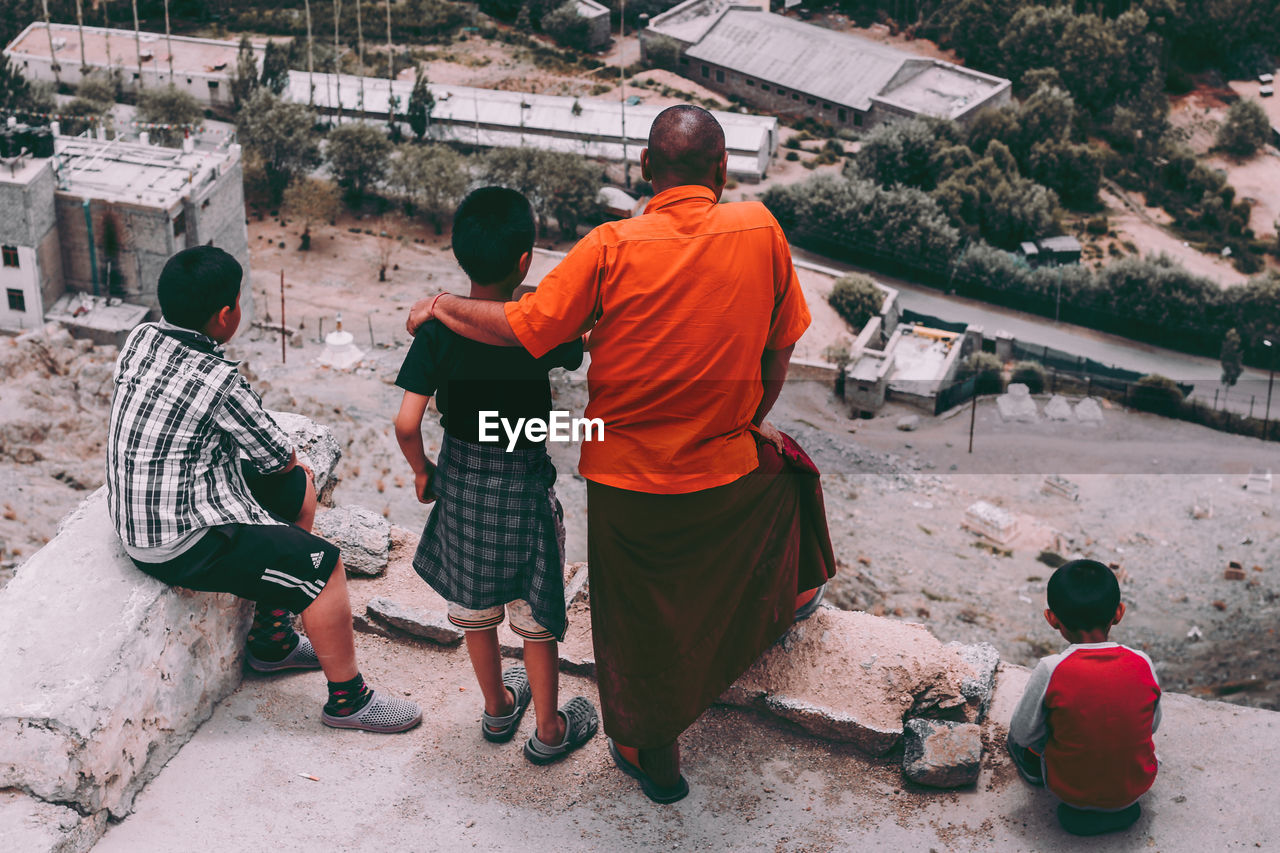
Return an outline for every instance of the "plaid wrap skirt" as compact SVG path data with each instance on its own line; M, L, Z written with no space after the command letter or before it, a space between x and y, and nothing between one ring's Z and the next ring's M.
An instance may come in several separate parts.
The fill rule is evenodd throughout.
M507 451L501 444L475 444L444 435L431 488L437 497L412 562L416 572L443 598L469 609L480 610L522 599L530 604L535 620L562 641L567 626L563 576L565 535L562 509L553 489L557 472L544 447Z

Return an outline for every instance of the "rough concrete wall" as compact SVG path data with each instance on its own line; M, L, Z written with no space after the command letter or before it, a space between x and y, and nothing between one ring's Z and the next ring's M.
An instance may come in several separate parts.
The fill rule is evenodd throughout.
M54 220L53 202L54 180L50 161L45 160L39 173L31 180L24 183L0 183L0 244L35 248Z
M253 606L237 597L169 588L139 571L125 555L108 514L105 489L99 489L64 520L55 538L25 563L0 594L0 744L0 790L10 787L47 802L70 806L83 815L121 817L129 813L135 796L212 712L213 706L240 683L243 639ZM280 420L321 483L329 481L340 453L330 431L296 416Z
M611 38L611 20L607 12L590 19L589 24L589 35L588 42L590 49L598 49L607 44Z
M238 260L244 269L241 304L245 328L254 321L253 293L250 285L250 260L244 201L242 168L237 147L233 152L236 156L230 163L222 168L214 182L193 198L188 219L188 245L211 244L228 252Z
M98 266L99 293L106 295L108 284L105 273L109 258L104 249L105 221L109 217L115 221L119 248L114 264L121 276L120 286L129 300L154 307L158 305L155 295L157 281L164 264L175 251L171 216L167 210L136 205L89 200L93 224L94 255ZM62 253L62 267L67 289L93 293L93 271L90 264L89 237L83 210L83 198L71 193L58 193L57 198L57 221Z
M42 304L46 311L66 290L62 272L61 246L55 220L51 225L43 237L37 249L38 264L40 272L40 285ZM49 210L52 214L52 204Z
M748 85L745 76L730 69L690 57L682 57L677 72L707 88L737 97L752 107L768 114L812 117L839 127L855 127L856 109L788 89L784 95L777 94L777 86L773 81L753 78L754 86ZM838 110L843 108L846 112L844 122L840 121ZM717 72L723 75L723 82L717 78ZM767 92L762 89L762 84L770 87ZM807 102L811 98L816 102L811 105ZM829 109L824 109L824 104L831 104ZM704 66L708 72L703 75Z

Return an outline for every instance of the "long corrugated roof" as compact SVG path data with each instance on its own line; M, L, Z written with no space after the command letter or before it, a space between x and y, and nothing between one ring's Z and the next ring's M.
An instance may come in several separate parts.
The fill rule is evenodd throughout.
M699 42L685 51L690 58L730 68L746 76L769 82L800 93L861 110L869 110L872 97L880 93L892 79L904 62L915 57L856 36L825 29L779 15L755 11L732 9L723 15Z

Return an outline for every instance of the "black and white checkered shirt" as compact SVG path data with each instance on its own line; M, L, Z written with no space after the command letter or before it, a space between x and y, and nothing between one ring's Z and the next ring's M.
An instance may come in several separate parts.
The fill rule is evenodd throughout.
M289 463L293 449L289 438L264 409L235 364L222 357L215 341L203 335L163 324L146 323L131 331L117 361L107 449L108 505L121 540L133 548L154 548L170 544L198 529L226 523L278 524L250 495L238 462L242 455L264 475L278 471Z

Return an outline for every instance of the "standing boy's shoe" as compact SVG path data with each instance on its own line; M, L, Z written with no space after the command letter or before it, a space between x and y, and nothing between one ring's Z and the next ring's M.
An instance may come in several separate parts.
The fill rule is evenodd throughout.
M320 663L309 639L304 636L300 636L299 641L292 651L282 659L278 661L269 661L258 658L251 652L246 652L246 661L253 670L263 673L294 669L320 669Z
M421 722L422 715L421 710L416 704L400 698L379 693L374 691L370 699L360 710L345 716L333 715L326 711L322 713L322 721L325 725L336 728L355 729L380 733L397 733L409 730Z
M540 765L550 764L563 758L589 741L598 730L598 716L594 706L587 698L579 696L572 699L559 709L559 714L564 718L566 726L564 740L560 745L548 745L539 740L536 733L529 738L524 748L524 754L530 762Z
M502 684L512 693L514 703L512 712L503 716L492 716L482 711L482 733L485 740L494 743L507 743L513 738L532 698L531 687L528 681L525 668L520 665L513 665L502 672Z
M1141 815L1140 803L1135 803L1119 812L1102 812L1075 808L1065 803L1060 803L1057 812L1060 824L1069 833L1080 836L1098 835L1127 829L1135 823Z

